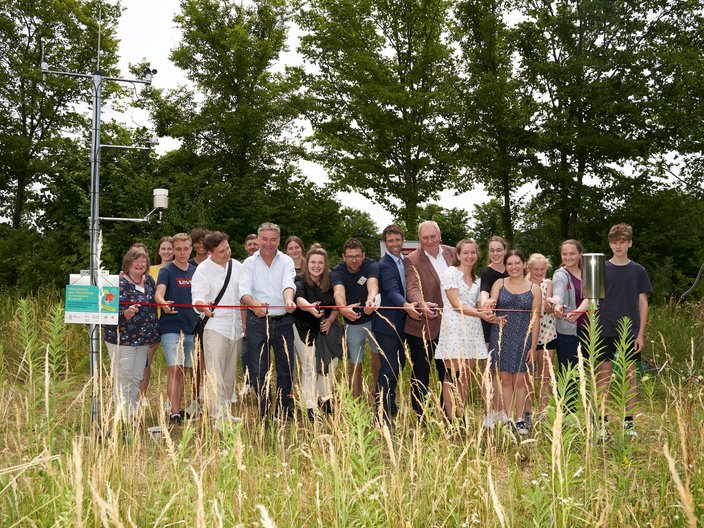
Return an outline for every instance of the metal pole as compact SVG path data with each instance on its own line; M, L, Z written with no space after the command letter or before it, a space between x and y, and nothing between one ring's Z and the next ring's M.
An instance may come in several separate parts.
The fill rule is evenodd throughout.
M90 221L90 265L91 285L99 287L99 249L100 229L99 220L100 150L100 126L102 77L100 72L96 71L92 76L93 88L93 107L91 153L91 189L90 194L91 198ZM99 429L100 410L98 398L100 389L98 381L100 341L100 324L89 324L91 362L90 360L90 373L92 381L91 404L91 423L95 434Z

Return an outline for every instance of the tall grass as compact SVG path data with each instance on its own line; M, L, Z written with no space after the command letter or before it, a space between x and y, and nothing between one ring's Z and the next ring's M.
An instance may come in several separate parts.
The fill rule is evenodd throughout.
M168 430L158 402L165 385L165 372L157 359L149 399L152 404L140 418L140 428L124 439L111 411L108 361L105 357L102 414L105 435L96 440L90 427L87 337L81 327L59 325L60 299L45 295L31 299L4 298L0 303L0 323L3 333L0 385L0 523L4 526L356 526L695 526L704 509L704 383L701 354L704 333L698 308L670 306L653 310L645 355L660 370L642 375L639 387L638 441L630 441L619 428L627 395L623 379L614 376L609 395L598 394L593 359L584 358L572 372L555 374L552 399L545 417L535 427L533 437L520 442L505 428L483 432L478 402L468 404L464 424L447 424L436 397L428 399L428 417L421 425L410 410L407 377L400 381L401 412L391 429L377 426L372 414L372 394L355 401L342 382L337 384L333 415L312 422L299 416L293 424L259 425L255 401L244 399L234 411L247 419L217 434L203 420ZM602 408L611 416L609 440L600 442L595 433ZM163 438L157 442L146 433L146 426L162 424ZM614 371L625 372L624 358Z

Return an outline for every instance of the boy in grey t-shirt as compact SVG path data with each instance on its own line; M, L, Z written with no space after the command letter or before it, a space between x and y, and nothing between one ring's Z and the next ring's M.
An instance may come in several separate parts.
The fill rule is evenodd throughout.
M612 374L612 362L615 356L619 335L619 327L623 318L628 318L631 323L626 359L630 362L627 369L627 377L629 384L629 397L625 407L626 414L623 426L627 436L637 437L633 420L636 398L636 369L644 344L644 335L648 314L648 294L652 292L652 286L644 267L628 259L628 251L632 244L632 227L626 224L616 224L610 229L608 237L613 256L605 265L605 297L601 303L599 311L599 320L601 324L604 348L599 359L603 361L599 366L598 384L603 389L608 390Z

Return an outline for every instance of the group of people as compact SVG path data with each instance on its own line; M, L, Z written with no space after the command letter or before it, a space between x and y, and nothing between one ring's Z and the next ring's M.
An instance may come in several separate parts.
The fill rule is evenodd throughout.
M242 361L243 386L257 395L260 417L290 420L295 410L294 385L297 361L300 365L300 403L312 420L320 412L331 412L336 366L345 361L352 395L359 398L363 390L362 365L369 349L378 420L391 424L398 411L397 384L407 359L410 367L410 404L421 419L429 407L433 364L442 387L439 397L448 421L462 418L472 382L480 383L484 427L510 423L518 434L530 434L534 405L542 412L550 395L550 365L555 361L565 369L577 363L579 340L584 340L589 300L582 297L581 243L566 239L560 246L562 264L548 280L549 259L537 253L527 257L497 235L488 240L488 266L479 272L480 251L477 242L466 238L453 247L442 244L438 224L427 220L418 226L419 247L405 254L403 230L392 224L381 232L386 251L378 262L367 257L362 243L353 237L343 244L341 263L330 270L327 251L315 243L306 250L300 237L290 236L279 251L281 236L278 225L264 222L243 244L249 255L242 263L232 258L228 235L199 229L160 240L155 264L150 270L147 248L138 243L124 255L121 277L119 325L103 329L112 364L114 396L120 417L133 417L147 387L154 350L161 343L168 368L167 391L169 421L178 423L199 411L199 399L204 400L214 426L239 419L231 414L238 360ZM613 256L606 264L606 295L598 308L604 346L598 361L600 389L609 387L611 364L620 346L634 361L642 349L651 286L646 271L627 257L633 240L630 226L617 224L608 234ZM635 366L631 364L627 375L632 387L624 427L634 436ZM192 403L182 409L186 373L191 370L193 381ZM276 370L275 406L273 412L269 371L271 350ZM617 338L624 319L630 322L625 350Z

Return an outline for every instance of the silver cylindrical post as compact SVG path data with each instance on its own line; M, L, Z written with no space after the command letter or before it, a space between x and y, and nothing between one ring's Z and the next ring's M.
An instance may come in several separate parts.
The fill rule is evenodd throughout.
M585 253L582 257L582 297L588 299L598 305L598 300L605 298L605 258L604 254L598 253Z

